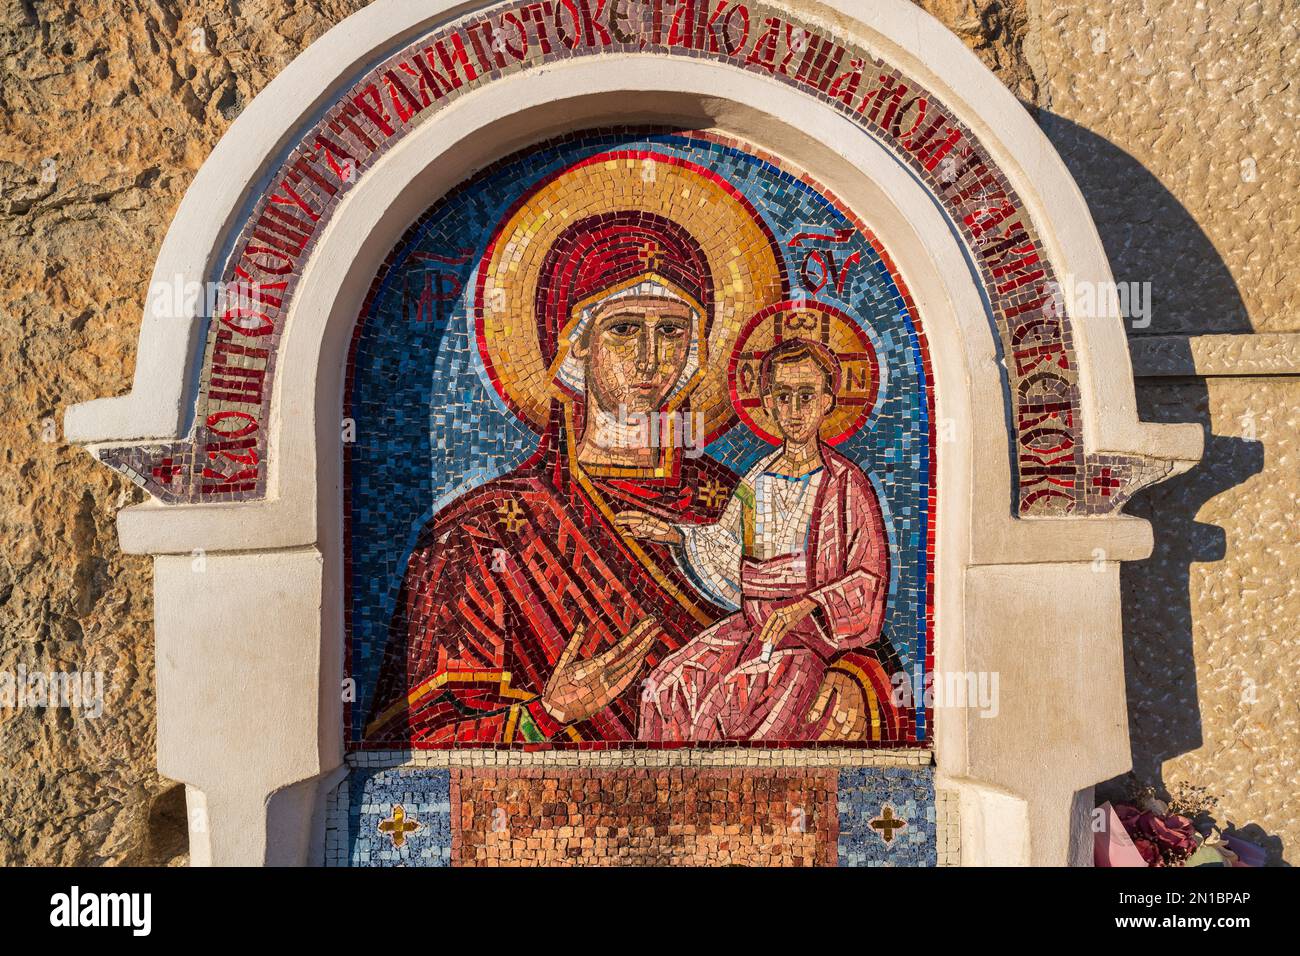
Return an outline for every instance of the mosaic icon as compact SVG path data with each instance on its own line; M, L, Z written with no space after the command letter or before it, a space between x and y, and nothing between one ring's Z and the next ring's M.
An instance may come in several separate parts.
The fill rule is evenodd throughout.
M359 692L349 714L352 749L479 747L925 746L929 714L912 706L931 663L932 402L925 344L914 308L880 243L824 189L731 141L707 134L610 129L547 143L501 161L440 200L405 236L374 283L353 339L344 416L356 423L357 441L347 447L350 668Z

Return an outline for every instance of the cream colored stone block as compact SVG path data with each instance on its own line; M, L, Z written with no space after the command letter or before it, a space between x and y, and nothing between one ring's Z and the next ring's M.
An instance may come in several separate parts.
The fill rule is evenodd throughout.
M1139 387L1143 407L1154 417L1199 417L1211 431L1204 464L1186 476L1146 493L1133 508L1151 517L1157 532L1152 558L1126 566L1123 577L1129 703L1136 775L1140 784L1203 787L1220 802L1215 815L1221 824L1230 822L1267 847L1274 860L1288 859L1300 836L1295 807L1300 788L1300 718L1295 676L1300 673L1300 530L1300 377L1242 377L1178 383L1144 382Z
M314 550L285 552L158 557L155 567L155 629L157 653L158 759L161 774L186 783L193 862L228 866L307 862L312 804L295 815L295 794L284 789L316 778L339 764L341 754L322 741L322 729L342 720L338 693L321 698L322 560ZM300 822L269 826L285 809Z
M988 716L991 710L949 706L940 710L941 741L952 741L951 721L962 728L963 747L954 753L940 748L940 767L948 774L972 778L1025 802L1028 833L1027 862L1051 865L1087 862L1071 839L1078 792L1128 769L1129 762L1117 563L1100 557L1095 563L974 567L967 574L966 670L997 677L996 716ZM993 851L997 842L989 839L983 845Z

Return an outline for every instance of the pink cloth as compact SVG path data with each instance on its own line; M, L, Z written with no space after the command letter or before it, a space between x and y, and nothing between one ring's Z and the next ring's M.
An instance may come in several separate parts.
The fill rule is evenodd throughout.
M888 548L880 508L870 482L854 463L823 447L826 472L818 488L806 554L780 556L764 562L744 557L741 567L742 610L718 622L663 660L649 677L641 706L638 739L657 741L747 740L768 742L816 740L830 717L829 710L816 722L806 720L831 659L840 652L869 645L880 637L888 585ZM767 661L762 660L761 628L775 610L804 598L811 597L818 606L775 647Z
M1104 815L1105 824L1103 829L1094 831L1094 866L1099 867L1148 867L1147 862L1139 851L1116 811L1109 802L1104 802L1100 808Z

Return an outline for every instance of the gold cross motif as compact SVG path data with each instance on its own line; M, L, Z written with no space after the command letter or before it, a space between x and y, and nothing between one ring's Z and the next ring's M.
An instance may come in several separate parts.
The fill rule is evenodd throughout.
M643 263L647 271L652 271L657 267L662 251L657 243L652 240L647 240L640 251L639 256Z
M416 820L408 818L402 805L397 804L392 807L391 818L379 822L378 830L391 838L393 847L399 849L405 844L407 833L415 832L421 828L421 824Z
M894 816L893 808L886 803L882 808L880 818L870 821L870 826L878 830L886 843L891 843L895 835L895 830L908 826L907 822Z
M708 508L713 508L726 499L727 493L725 486L717 480L711 479L699 488L699 498Z
M499 523L503 525L507 532L514 533L526 524L523 510L517 501L509 500L502 503L497 510Z

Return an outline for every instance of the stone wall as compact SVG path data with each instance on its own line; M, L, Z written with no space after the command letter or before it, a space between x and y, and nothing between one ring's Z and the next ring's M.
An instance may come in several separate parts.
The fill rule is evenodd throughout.
M1131 328L1140 413L1148 421L1198 421L1206 430L1206 454L1197 468L1140 496L1128 510L1152 519L1157 543L1151 559L1123 568L1126 668L1134 759L1134 776L1102 790L1115 795L1132 786L1202 786L1220 801L1217 818L1267 846L1273 860L1292 859L1300 825L1286 804L1299 790L1300 724L1292 675L1300 668L1296 471L1300 397L1296 339L1284 335L1300 330L1300 274L1290 267L1300 253L1300 145L1295 134L1300 100L1294 81L1300 63L1299 22L1292 0L1130 0L1107 4L1034 2L1025 47L1038 81L1038 120L1065 159L1087 199L1118 282L1151 282L1150 326Z
M113 516L140 493L59 435L64 408L73 403L129 390L141 310L158 247L189 181L241 107L311 41L363 4L359 2L166 2L147 6L94 0L71 5L38 2L6 5L0 39L3 70L0 134L0 344L0 446L5 449L0 508L0 671L87 671L105 676L105 714L96 721L62 709L0 710L0 864L163 863L185 853L184 793L155 772L151 571L149 559L120 554Z
M0 128L0 324L0 430L5 464L0 503L0 671L82 671L106 675L105 714L99 719L53 707L0 712L0 863L164 863L185 858L182 793L154 771L150 581L148 561L118 552L112 517L139 493L62 440L58 428L66 405L128 390L141 307L157 249L189 179L242 106L307 44L363 3L352 0L158 3L147 10L94 0L69 10L38 2L7 6L0 37L4 123ZM1098 12L1083 2L931 0L923 4L965 39L1035 113L1074 173L1092 208L1118 280L1153 283L1153 322L1134 337L1295 330L1299 278L1284 267L1300 240L1292 203L1300 171L1294 151L1296 26L1281 16L1286 2L1121 0ZM1192 343L1162 340L1138 390L1144 416L1161 421L1201 421L1209 433L1204 465L1134 504L1156 524L1156 555L1125 571L1130 701L1136 773L1146 784L1198 783L1221 797L1220 819L1261 828L1277 858L1292 844L1296 825L1283 816L1282 800L1295 791L1296 708L1283 683L1300 662L1294 635L1295 511L1296 378L1196 377Z

